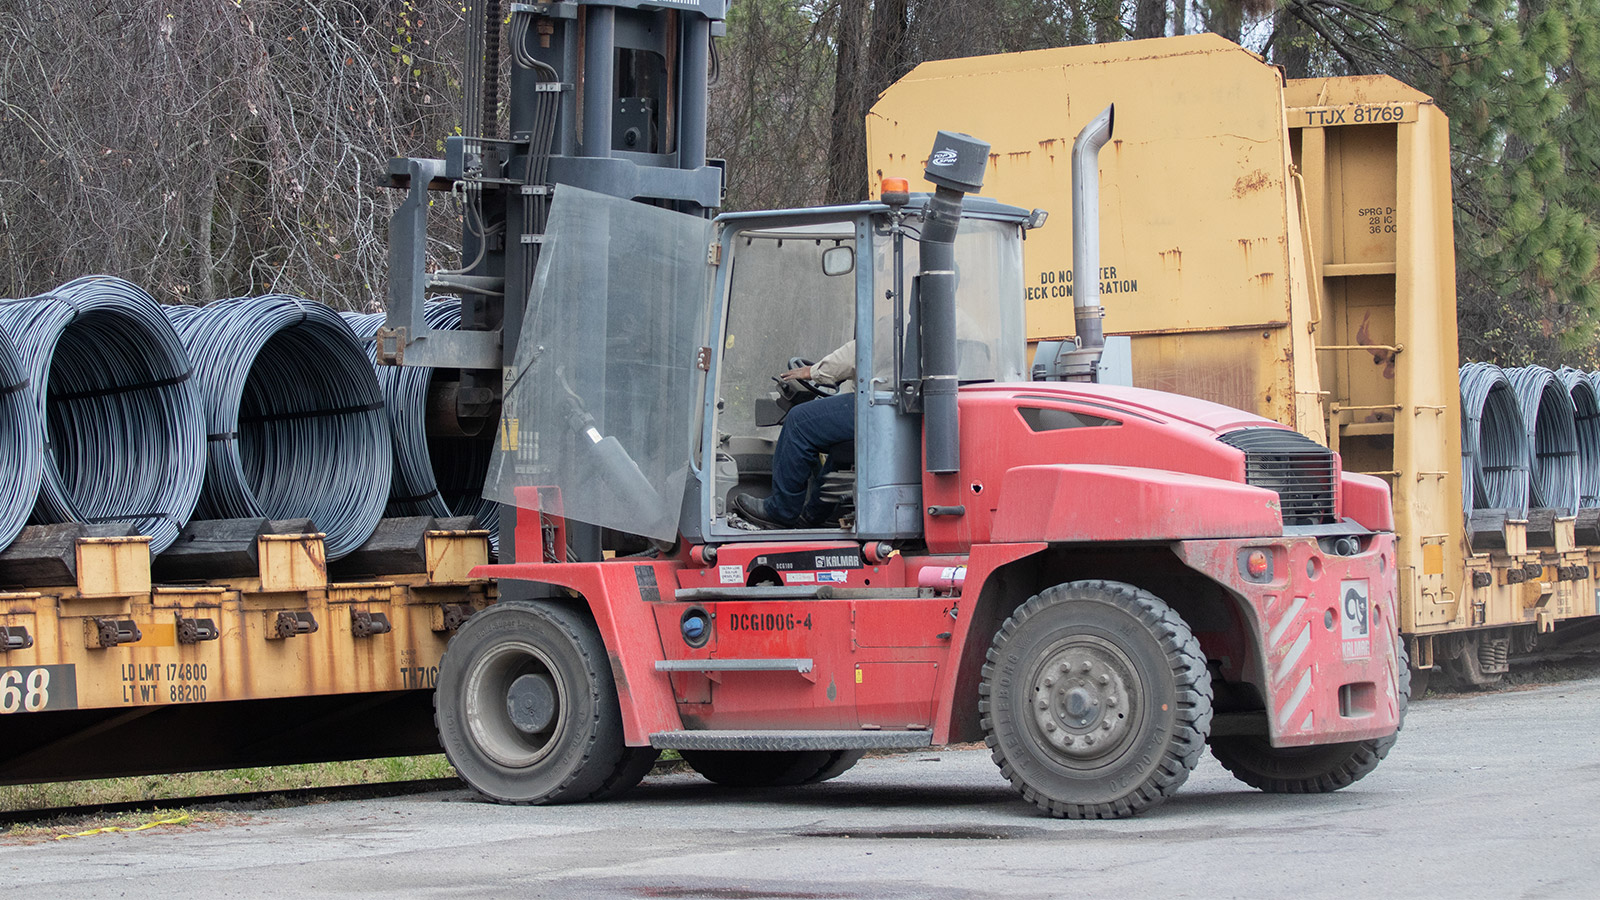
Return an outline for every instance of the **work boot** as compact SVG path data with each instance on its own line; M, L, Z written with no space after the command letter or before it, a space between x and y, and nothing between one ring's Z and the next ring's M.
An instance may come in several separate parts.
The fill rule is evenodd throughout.
M797 523L778 519L767 512L765 499L748 494L739 494L732 501L733 509L751 523L762 529L791 529L797 527Z

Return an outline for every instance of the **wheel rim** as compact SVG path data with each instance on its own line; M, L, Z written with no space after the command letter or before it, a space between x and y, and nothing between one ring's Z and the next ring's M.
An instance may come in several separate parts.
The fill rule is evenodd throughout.
M1144 687L1130 658L1119 647L1098 637L1079 635L1053 644L1040 658L1030 675L1030 725L1038 743L1059 765L1076 770L1091 769L1111 764L1135 742Z
M568 705L568 690L557 668L542 650L526 642L506 643L483 655L472 668L464 689L464 712L468 731L480 751L497 764L511 768L524 768L536 764L556 748ZM527 707L530 697L536 697L539 708L530 712Z

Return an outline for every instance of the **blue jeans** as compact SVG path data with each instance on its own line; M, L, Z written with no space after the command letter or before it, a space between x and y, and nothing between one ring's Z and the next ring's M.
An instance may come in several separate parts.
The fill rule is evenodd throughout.
M818 495L822 477L853 456L853 442L855 430L854 392L842 392L831 397L820 398L797 405L789 411L778 440L772 461L772 492L765 504L767 514L780 522L809 524L820 521L828 511ZM829 457L826 470L820 469L819 458L825 451Z

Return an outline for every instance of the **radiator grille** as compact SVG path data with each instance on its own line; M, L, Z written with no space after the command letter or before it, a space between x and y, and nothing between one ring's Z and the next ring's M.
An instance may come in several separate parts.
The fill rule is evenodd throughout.
M1322 524L1334 521L1336 480L1336 467L1332 451L1296 432L1277 428L1258 427L1229 432L1218 439L1246 453L1246 480L1249 485L1272 490L1278 495L1285 526Z

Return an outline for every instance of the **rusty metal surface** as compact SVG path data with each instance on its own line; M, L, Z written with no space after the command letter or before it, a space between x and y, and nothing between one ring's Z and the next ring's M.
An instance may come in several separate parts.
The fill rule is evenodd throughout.
M1005 202L1054 212L1047 226L1029 234L1025 252L1029 337L1036 340L1073 333L1070 197L1071 136L1107 104L1116 103L1115 132L1101 159L1101 287L1105 333L1132 335L1135 384L1199 396L1293 424L1300 395L1292 367L1278 365L1301 352L1290 328L1295 285L1306 277L1288 235L1299 223L1288 172L1281 75L1256 56L1213 34L926 62L883 94L868 119L869 165L875 186L881 176L917 177L932 129L952 129L980 136L993 146L984 193Z

